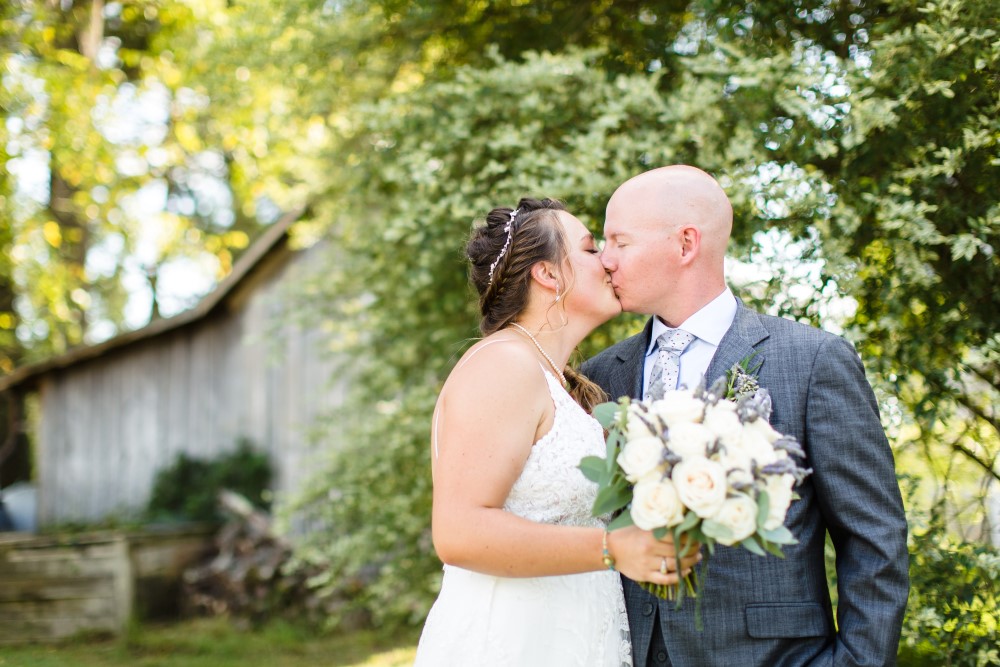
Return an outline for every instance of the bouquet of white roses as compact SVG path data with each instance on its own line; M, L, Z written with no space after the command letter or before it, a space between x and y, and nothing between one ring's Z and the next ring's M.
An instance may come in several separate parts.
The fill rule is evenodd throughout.
M783 522L794 495L793 487L812 471L801 468L793 457L805 458L795 438L781 435L770 426L771 398L745 367L747 359L709 387L668 391L661 400L632 401L628 398L598 405L593 414L607 431L607 458L587 457L579 465L586 476L600 486L593 510L595 517L618 513L608 526L610 530L634 524L661 537L671 531L681 559L693 540L706 546L705 567L717 544L742 547L762 556L769 552L782 557L781 546L797 542ZM672 587L641 582L642 587L663 599L682 599L685 594L697 596L699 584L693 571L682 583Z

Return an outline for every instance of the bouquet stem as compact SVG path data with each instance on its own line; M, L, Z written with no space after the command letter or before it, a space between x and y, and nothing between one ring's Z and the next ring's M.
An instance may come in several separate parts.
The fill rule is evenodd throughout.
M698 598L698 585L697 578L693 570L677 584L656 584L648 582L639 582L641 587L655 596L660 599L670 601L676 601L680 607L684 597Z
M699 582L696 574L694 569L677 584L656 584L648 582L638 582L641 587L658 598L664 600L676 602L676 609L680 609L686 596L695 599L694 619L696 630L703 631L703 625L701 615L701 598L699 594Z

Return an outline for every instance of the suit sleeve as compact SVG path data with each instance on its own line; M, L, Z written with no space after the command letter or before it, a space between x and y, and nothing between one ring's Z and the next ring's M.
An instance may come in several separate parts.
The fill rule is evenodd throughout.
M810 462L818 501L836 551L838 637L833 649L835 665L894 665L908 593L907 527L892 455L879 416L877 404L859 358L852 346L842 338L830 337L820 346L810 378L805 421Z

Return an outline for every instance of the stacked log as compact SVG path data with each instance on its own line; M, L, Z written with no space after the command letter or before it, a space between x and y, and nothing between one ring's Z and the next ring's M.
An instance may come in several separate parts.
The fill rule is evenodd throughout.
M277 617L289 618L325 627L327 619L339 618L342 630L367 625L369 620L364 614L344 614L348 601L325 595L317 588L308 583L322 573L317 567L308 567L294 560L292 544L274 531L271 516L253 507L247 499L235 493L224 491L219 494L220 506L229 519L216 536L217 553L210 560L185 572L183 598L185 612L190 615L223 615L255 625Z

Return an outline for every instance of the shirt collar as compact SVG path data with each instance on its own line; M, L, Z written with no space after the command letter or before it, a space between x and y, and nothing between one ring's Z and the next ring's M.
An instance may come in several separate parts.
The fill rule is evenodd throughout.
M714 346L718 346L721 340L734 321L737 309L737 301L731 290L727 287L722 293L689 317L677 327ZM646 351L646 357L657 352L657 340L660 334L664 333L668 328L659 317L654 316L652 326L651 338Z

